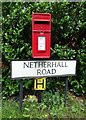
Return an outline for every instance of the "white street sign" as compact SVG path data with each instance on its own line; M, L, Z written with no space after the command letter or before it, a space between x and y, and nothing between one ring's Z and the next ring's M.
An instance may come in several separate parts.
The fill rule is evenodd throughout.
M76 60L34 60L34 61L32 60L30 61L11 61L11 78L15 79L24 78L32 78L43 77L47 77L62 76L74 76L76 73Z

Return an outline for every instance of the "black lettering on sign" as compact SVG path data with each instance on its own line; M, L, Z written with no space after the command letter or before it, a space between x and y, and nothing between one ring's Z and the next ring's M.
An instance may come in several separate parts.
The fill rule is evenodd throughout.
M29 61L28 64L24 62L23 67L23 68L28 67L29 69Z
M57 67L60 66L58 67L62 67L60 62L58 62Z
M56 73L56 69L52 69L52 74L55 74Z
M39 68L43 67L43 62L38 62L38 66Z
M30 62L30 68L33 68L33 62Z
M56 72L56 70L54 69L50 69L52 70L48 69L46 72L46 74L55 74Z
M57 62L56 64L56 62L52 62L52 67L56 67Z
M46 73L46 69L43 69L42 72L43 75L47 74Z
M47 62L47 67L51 67L51 62Z
M51 74L50 70L48 69L46 73L49 74Z
M37 69L37 75L41 75L42 74L40 69Z
M39 62L34 62L35 66L35 69L37 67L37 63Z
M68 67L66 63L65 61L65 67Z
M46 68L47 68L47 62L43 62L43 67Z
M62 62L62 67L66 67L64 65L64 62Z
M55 74L56 73L56 69L47 69L49 70L44 69L40 70L41 69L37 69L37 75L44 75Z

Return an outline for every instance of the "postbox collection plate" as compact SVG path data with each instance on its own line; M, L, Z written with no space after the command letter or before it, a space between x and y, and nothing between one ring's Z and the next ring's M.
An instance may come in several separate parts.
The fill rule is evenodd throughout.
M38 36L38 51L45 51L46 49L46 37L44 36Z

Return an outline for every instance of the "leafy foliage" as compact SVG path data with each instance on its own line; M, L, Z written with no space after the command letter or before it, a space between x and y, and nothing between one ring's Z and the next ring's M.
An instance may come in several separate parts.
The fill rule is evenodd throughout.
M86 81L85 83L86 78L85 73L86 73L85 66L85 60L86 56L85 51L86 46L85 33L85 28L86 24L85 19L85 13L86 11L85 6L86 2L79 2L75 3L71 2L58 2L60 3L54 2L6 2L2 4L2 11L3 19L2 17L3 27L3 55L3 65L4 63L3 72L3 95L10 96L18 92L19 83L18 81L10 80L10 61L16 59L16 60L27 59L25 60L31 59L31 38L32 40L31 33L31 21L32 13L51 13L52 15L52 32L51 51L51 58L62 59L76 59L77 61L77 76L75 77L69 77L69 84L71 89L74 93L78 95L85 94L86 90ZM28 80L24 80L24 88L29 88L32 82L31 80L27 79ZM53 90L55 87L54 85L57 84L58 84L56 79L56 83L52 86ZM51 84L49 80L47 84ZM56 86L57 89L57 85Z
M70 96L68 96L67 105L68 106L64 107L64 94L60 92L60 93L55 92L53 95L53 93L49 91L50 92L43 92L43 99L42 103L38 103L34 100L36 99L31 99L35 97L30 95L26 98L24 98L22 106L22 114L20 114L19 110L19 106L17 102L13 101L12 99L3 101L3 106L2 113L3 111L2 117L3 119L12 118L12 119L17 118L17 119L19 118L28 119L32 118L31 119L37 118L42 119L40 118L45 119L52 119L56 118L54 119L70 118L83 118L83 120L86 116L86 112L84 106L85 105L81 103L76 99L74 99Z

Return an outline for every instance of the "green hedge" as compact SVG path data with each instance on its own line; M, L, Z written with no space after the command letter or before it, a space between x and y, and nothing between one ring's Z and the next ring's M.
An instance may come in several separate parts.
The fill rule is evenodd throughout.
M78 95L82 95L85 94L86 90L86 84L85 79L86 81L85 72L86 72L85 67L85 60L86 56L85 51L86 44L85 37L85 28L86 24L85 19L85 13L86 11L85 6L86 2L79 2L75 3L61 2L60 3L54 2L28 2L22 3L24 2L4 2L6 3L2 3L2 16L3 16L2 20L3 40L3 55L2 53L3 61L3 68L2 72L3 78L3 95L8 96L14 95L14 94L18 93L19 89L19 80L10 80L10 61L16 59L16 60L27 59L31 59L31 48L32 30L31 26L32 18L32 13L51 13L52 17L52 31L51 52L51 58L53 59L55 58L59 60L62 59L76 59L77 61L77 76L75 77L69 77L69 87L74 93ZM59 82L59 80L55 78L48 78L48 83L47 89L52 89L49 87L55 79L55 81L52 87L53 89L57 89L59 84L63 86L64 86L63 82ZM33 80L25 79L24 82L24 89L28 89L28 88L33 86Z

